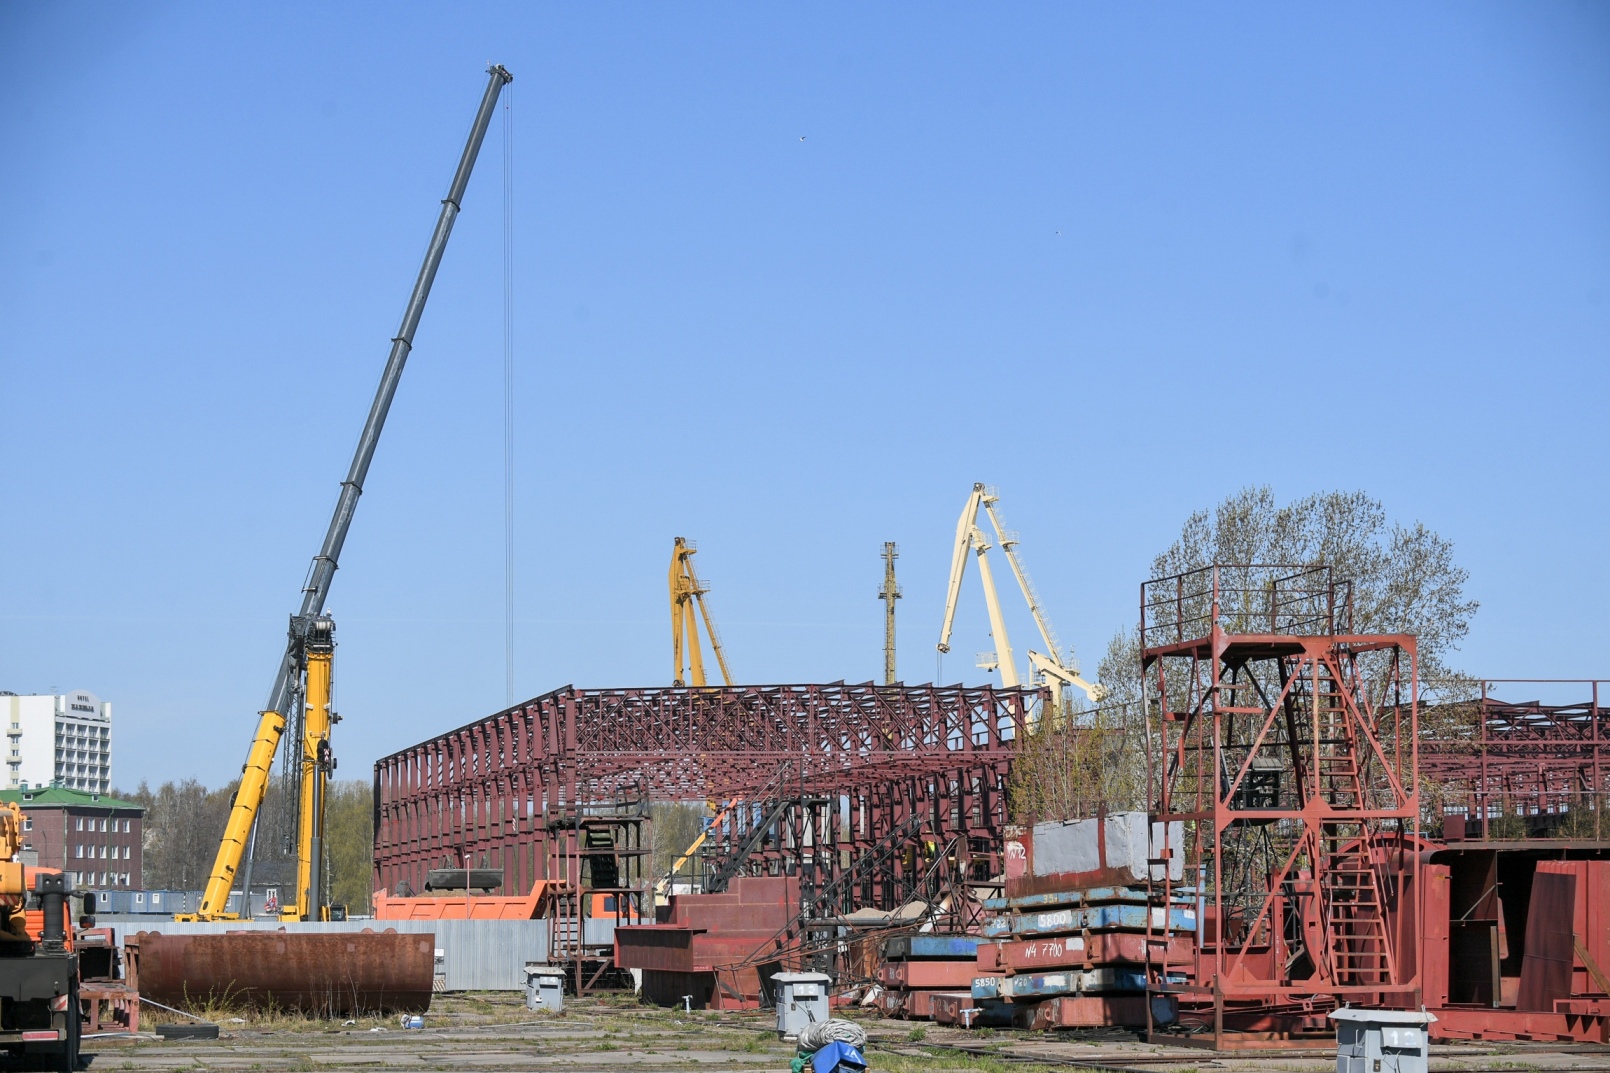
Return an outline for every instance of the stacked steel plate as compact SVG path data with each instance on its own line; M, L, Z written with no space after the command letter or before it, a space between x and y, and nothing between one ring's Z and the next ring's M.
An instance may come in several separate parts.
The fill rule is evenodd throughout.
M892 937L884 940L880 979L883 989L878 1001L884 1015L914 1019L933 1019L936 1001L943 997L954 999L970 997L970 990L979 974L975 953L980 940L972 936L932 935L919 934Z
M1148 924L1155 944L1168 943L1171 962L1185 958L1197 923L1194 904L1183 897L1168 907L1150 905L1146 891L1116 885L993 899L984 904L998 914L987 921L976 956L981 975L972 982L971 997L979 1006L992 1002L1011 1004L1013 1022L1023 1027L1143 1026L1147 1025L1146 964L1148 957ZM1151 1001L1153 1023L1170 1024L1178 1014L1173 996L1154 995ZM1160 949L1152 959L1161 962Z
M1020 1027L1144 1026L1169 1023L1177 1018L1177 1001L1170 995L1147 994L1147 966L1183 964L1192 950L1197 922L1194 894L1176 886L1167 906L1157 901L1164 877L1180 882L1182 865L1161 847L1182 844L1182 832L1175 829L1165 841L1162 828L1140 811L1068 821L1052 821L1007 830L1005 896L986 901L987 919L977 954L979 973L969 991L976 1013L956 1010L957 1023L988 1024L1006 1017ZM1170 972L1168 980L1183 982L1183 977Z

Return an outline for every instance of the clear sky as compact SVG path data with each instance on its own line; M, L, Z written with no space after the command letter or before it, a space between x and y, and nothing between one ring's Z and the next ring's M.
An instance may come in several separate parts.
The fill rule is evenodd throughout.
M1060 632L1092 668L1110 635L1134 623L1138 583L1189 512L1255 482L1285 498L1358 488L1452 540L1482 607L1456 664L1486 676L1606 676L1606 360L1610 334L1610 7L1600 3L536 5L12 3L0 16L0 688L26 693L86 687L115 703L119 785L193 775L216 784L237 768L491 60L515 73L518 692L670 681L666 572L673 535L693 537L735 673L744 682L868 680L881 674L881 542L899 541L901 676L930 681L954 520L974 480L994 484ZM366 778L376 757L499 708L504 700L500 137L495 125L428 308L336 580L340 776ZM982 680L971 655L992 646L975 578L969 578L943 680ZM1020 655L1032 626L1015 599L1008 618Z

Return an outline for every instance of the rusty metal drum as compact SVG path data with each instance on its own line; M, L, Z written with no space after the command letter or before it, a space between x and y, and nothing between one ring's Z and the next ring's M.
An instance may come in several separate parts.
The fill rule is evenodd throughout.
M137 933L128 944L137 964L137 985L142 996L172 1007L209 1002L298 1011L321 1016L423 1011L429 1008L434 967L434 935L365 930L360 932L298 933L279 931L237 931L208 934Z

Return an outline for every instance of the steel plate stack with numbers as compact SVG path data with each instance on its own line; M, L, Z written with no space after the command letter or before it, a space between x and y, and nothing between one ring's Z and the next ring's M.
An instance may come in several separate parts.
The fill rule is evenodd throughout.
M1185 962L1194 941L1196 914L1194 900L1187 892L1167 907L1150 905L1145 889L1116 885L1072 889L990 899L984 906L995 914L986 921L977 951L979 975L970 986L974 1003L1006 1003L1012 1008L1012 1023L1025 1028L1084 1027L1110 1025L1144 1027L1148 1021L1145 964L1148 959L1148 922L1155 943L1167 942L1169 963ZM1150 995L1152 1024L1169 1024L1177 1018L1177 999L1171 995ZM1152 958L1161 962L1161 949Z
M878 1001L884 1015L922 1020L935 1019L936 1001L943 997L952 1000L970 998L970 989L977 974L976 949L980 939L974 936L917 934L890 937L882 942L883 961L879 976L883 989Z

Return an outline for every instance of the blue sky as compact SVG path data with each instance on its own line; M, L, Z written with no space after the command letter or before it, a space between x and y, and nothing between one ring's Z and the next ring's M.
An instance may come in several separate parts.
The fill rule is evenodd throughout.
M1358 487L1452 540L1482 607L1457 663L1485 676L1605 676L1606 399L1610 296L1610 8L1595 4L446 5L12 4L0 6L0 477L0 689L92 689L117 706L117 783L188 776L222 782L237 767L491 60L515 73L518 692L670 680L666 569L673 535L694 537L735 674L744 681L870 680L881 672L881 541L900 542L902 677L931 680L951 533L972 481L993 483L1060 632L1092 668L1111 634L1134 623L1138 584L1188 513L1248 484L1269 483L1281 498ZM430 303L335 582L341 775L365 778L375 757L502 706L501 142L494 126ZM993 646L971 577L943 678L981 681L970 655ZM1008 619L1020 653L1032 628L1016 602Z

